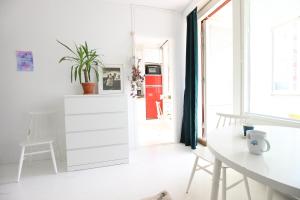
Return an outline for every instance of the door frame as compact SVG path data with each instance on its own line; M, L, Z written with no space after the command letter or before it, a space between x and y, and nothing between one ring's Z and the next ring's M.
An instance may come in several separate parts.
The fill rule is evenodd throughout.
M202 126L201 129L201 133L202 137L198 139L200 144L204 145L205 147L207 144L207 136L206 132L207 120L207 97L206 88L207 90L206 83L206 69L207 65L206 56L206 42L205 42L207 37L206 32L206 21L224 7L232 0L226 0L224 1L214 9L206 14L204 18L200 19L200 33L201 43L200 47L201 57L200 55L201 61L201 101L202 99L201 106L201 117L202 115L201 122Z

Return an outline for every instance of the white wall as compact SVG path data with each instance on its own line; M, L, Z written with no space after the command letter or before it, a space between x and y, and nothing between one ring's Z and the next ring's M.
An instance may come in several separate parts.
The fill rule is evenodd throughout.
M212 2L211 3L215 2L215 0L191 0L191 1L186 7L183 12L183 15L186 16L196 7L197 7L198 11L202 9L208 2Z
M56 109L60 114L59 120L60 136L63 132L63 94L81 94L80 84L70 84L69 64L58 64L58 59L67 52L54 40L58 39L71 45L75 42L79 43L87 41L92 48L97 48L99 53L104 55L104 63L124 63L129 70L131 51L131 11L129 5L105 3L101 1L92 0L88 2L77 0L49 0L45 1L31 0L24 1L12 0L1 0L0 5L0 50L1 60L0 65L1 69L0 80L1 101L0 108L0 163L17 162L20 151L18 144L25 136L28 119L27 112L33 110ZM141 7L135 7L136 15L136 33L160 37L171 37L174 45L174 54L175 79L179 80L177 92L178 98L178 113L182 106L182 72L184 68L182 55L182 26L183 22L180 14L164 10ZM15 50L29 50L33 51L34 67L34 72L16 72Z

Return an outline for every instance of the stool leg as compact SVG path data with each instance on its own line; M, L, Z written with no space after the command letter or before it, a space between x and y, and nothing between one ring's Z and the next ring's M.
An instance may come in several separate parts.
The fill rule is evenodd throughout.
M248 200L251 200L251 198L249 186L248 180L246 176L244 175L243 177L246 190L247 194Z
M22 146L21 154L20 158L19 163L18 173L17 182L19 182L21 174L23 163L24 160L25 146Z
M51 142L50 144L50 148L52 160L54 168L55 173L57 173L57 168L55 156L53 148L53 144Z
M189 181L188 186L186 190L186 193L188 193L191 185L191 183L193 179L196 169L198 162L199 157L197 156L195 160L191 175Z
M222 200L226 200L226 189L227 191L226 187L227 183L226 178L227 178L226 171L227 168L226 167L222 167Z

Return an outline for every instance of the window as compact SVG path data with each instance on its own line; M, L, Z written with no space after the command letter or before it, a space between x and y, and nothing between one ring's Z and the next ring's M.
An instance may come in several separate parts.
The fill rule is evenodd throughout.
M300 119L300 16L300 0L250 0L249 47L249 68L246 72L247 81L246 88L248 105L246 111L257 114L270 115L278 117L293 119Z
M273 94L284 94L288 95L295 94L300 94L300 32L300 16L290 20L279 25L274 27L272 31L273 41L273 79L272 84Z

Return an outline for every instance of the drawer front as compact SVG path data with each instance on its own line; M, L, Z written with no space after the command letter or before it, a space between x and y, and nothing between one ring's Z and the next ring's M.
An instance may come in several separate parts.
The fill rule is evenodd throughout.
M99 130L108 129L123 128L127 127L127 117L128 119L127 113L123 112L125 113L112 113L94 114L78 115L74 115L66 116L65 119L65 124L66 132L87 131Z
M122 144L126 144L128 143L128 139L127 128L124 128L120 129L102 130L83 132L76 132L67 134L66 137L67 149L74 149L90 147L98 147L106 145Z
M111 112L123 112L127 110L127 100L124 95L118 95L114 96L95 96L73 97L66 97L65 100L65 113L66 115L79 114L94 113Z
M128 149L128 145L116 145L114 146L109 146L96 148L84 149L67 151L67 158L68 166L70 166L88 164L100 162L110 161L128 158L129 151Z

